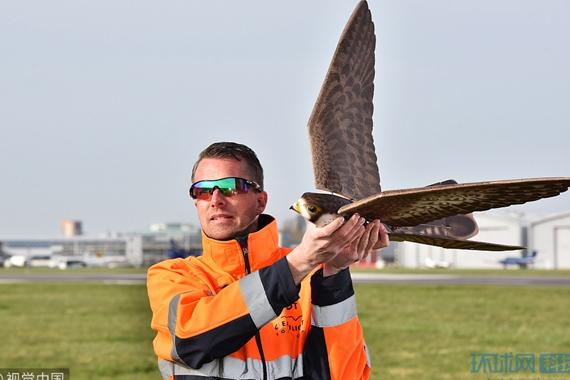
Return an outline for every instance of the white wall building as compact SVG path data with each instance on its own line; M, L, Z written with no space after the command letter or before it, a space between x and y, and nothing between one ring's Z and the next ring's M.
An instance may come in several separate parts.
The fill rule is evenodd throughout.
M547 217L534 221L530 226L530 245L537 253L537 258L535 262L535 268L548 269L570 269L570 212Z

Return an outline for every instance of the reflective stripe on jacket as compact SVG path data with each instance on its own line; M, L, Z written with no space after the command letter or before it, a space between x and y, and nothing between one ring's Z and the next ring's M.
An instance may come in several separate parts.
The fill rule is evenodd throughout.
M260 224L264 227L240 240L218 241L203 235L203 256L195 258L165 260L151 267L148 272L147 286L153 316L151 326L157 333L153 343L164 379L355 379L368 378L370 371L360 323L357 316L353 288L348 270L323 279L321 270L306 278L299 287L295 285L285 256L291 250L278 247L277 223L268 215L260 215Z

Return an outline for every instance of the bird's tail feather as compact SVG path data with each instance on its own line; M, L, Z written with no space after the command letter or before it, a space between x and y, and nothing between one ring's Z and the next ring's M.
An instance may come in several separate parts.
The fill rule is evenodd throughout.
M405 234L408 233L416 235L425 235L464 240L468 239L476 235L479 231L477 223L472 214L460 214L436 220L426 223L411 227L392 227L392 231Z

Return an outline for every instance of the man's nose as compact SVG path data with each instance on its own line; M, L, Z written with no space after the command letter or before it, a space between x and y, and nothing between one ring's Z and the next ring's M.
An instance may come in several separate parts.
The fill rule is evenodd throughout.
M210 199L211 206L219 207L225 205L226 201L226 200L224 196L220 191L218 188L214 188L214 189L211 196L211 201Z

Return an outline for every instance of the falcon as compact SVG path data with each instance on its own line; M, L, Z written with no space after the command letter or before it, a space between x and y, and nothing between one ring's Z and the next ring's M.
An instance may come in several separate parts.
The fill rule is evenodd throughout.
M381 190L380 179L372 133L373 125L372 118L375 68L375 33L370 11L366 1L359 1L342 34L308 123L316 189L323 193L308 192L302 195L291 208L308 220L318 226L326 225L340 215L347 218L356 212L368 220L380 219L385 226L392 241L407 241L446 248L495 251L524 249L524 247L473 241L468 239L478 233L478 227L471 213L557 196L568 189L570 181L569 177L520 179L458 184L454 179L436 183L425 187L385 191Z

